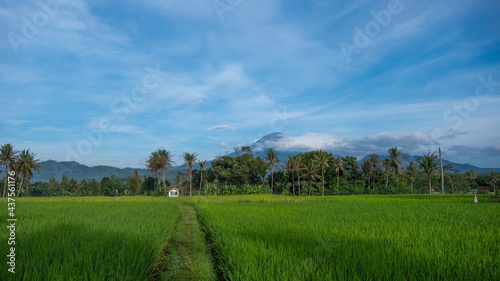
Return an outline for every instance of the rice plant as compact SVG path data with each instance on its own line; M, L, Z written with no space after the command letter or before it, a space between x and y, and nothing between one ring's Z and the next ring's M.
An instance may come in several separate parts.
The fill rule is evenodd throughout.
M179 212L179 204L164 198L130 197L95 198L40 198L18 199L16 211L17 220L16 249L16 274L7 272L6 256L2 250L0 280L146 280L149 272L152 268ZM2 230L2 242L6 248L7 243L6 232ZM1 213L2 222L7 220L7 211Z
M500 262L500 220L499 216L500 204L474 204L470 196L348 196L309 199L301 202L274 202L267 197L258 203L259 197L238 202L234 198L222 203L207 202L198 204L198 211L207 230L211 236L219 259L219 268L228 280L500 280L500 270L497 266Z

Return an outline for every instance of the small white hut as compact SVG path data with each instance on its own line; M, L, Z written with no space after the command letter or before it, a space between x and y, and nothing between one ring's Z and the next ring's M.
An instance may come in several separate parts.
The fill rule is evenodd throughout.
M171 188L167 190L167 196L170 197L178 197L179 195L179 190L176 188Z

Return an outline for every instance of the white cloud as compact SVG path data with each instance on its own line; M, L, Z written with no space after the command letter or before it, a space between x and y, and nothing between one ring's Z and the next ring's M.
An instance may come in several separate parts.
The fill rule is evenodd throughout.
M10 126L16 127L20 126L24 124L30 123L33 121L23 120L5 120L4 123Z
M363 157L369 154L374 153L383 154L387 153L387 149L396 146L405 153L418 154L427 150L430 144L435 144L424 132L415 132L408 136L401 136L388 132L384 132L373 134L360 138L347 138L325 133L315 133L309 132L297 137L291 137L283 134L280 138L272 139L254 143L253 146L259 151L269 147L275 148L279 151L292 151L303 152L317 150L325 150L333 153L353 155L357 157Z
M48 126L43 126L39 127L31 127L28 129L32 132L51 132L49 131L56 132L63 132L67 131L67 129L59 128Z
M145 130L137 126L131 125L113 125L111 131L112 132L116 133L133 134L143 134Z
M430 137L427 133L423 132L414 132L413 134L412 132L411 138L412 138L417 141L427 142L431 141L431 139Z
M223 131L234 130L234 128L228 125L218 125L211 127L205 130L208 131Z

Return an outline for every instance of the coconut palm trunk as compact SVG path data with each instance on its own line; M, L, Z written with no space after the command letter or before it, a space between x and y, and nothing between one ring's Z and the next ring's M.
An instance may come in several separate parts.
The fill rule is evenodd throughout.
M297 171L298 185L298 191L300 197L301 195L300 180L300 173L301 172Z
M18 198L23 187L23 183L24 177L21 177L21 181L19 187L17 195Z
M164 195L167 195L166 182L165 178L165 174L166 168L163 168L162 171L163 185L164 191Z
M322 167L322 195L325 196L324 187L324 167Z

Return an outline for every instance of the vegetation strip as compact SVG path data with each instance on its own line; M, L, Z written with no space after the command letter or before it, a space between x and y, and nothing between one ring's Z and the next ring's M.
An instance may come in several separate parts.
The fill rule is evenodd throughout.
M499 280L500 268L491 265L500 264L498 236L498 204L475 204L470 196L456 195L341 196L333 197L306 197L292 198L299 201L288 201L289 197L262 195L258 196L219 196L200 199L196 205L198 213L214 242L220 268L227 280L439 280Z
M198 221L196 212L193 206L187 205L182 205L180 219L175 228L167 255L166 260L167 264L165 272L160 280L218 280L214 270L214 265L209 248L206 243L205 236Z
M174 230L176 229L181 219L181 215L180 212L177 218L170 228L169 233L163 246L159 256L156 261L151 271L148 275L149 276L148 281L154 281L161 280L161 277L165 272L168 266L168 259L169 251L171 247L172 239Z

